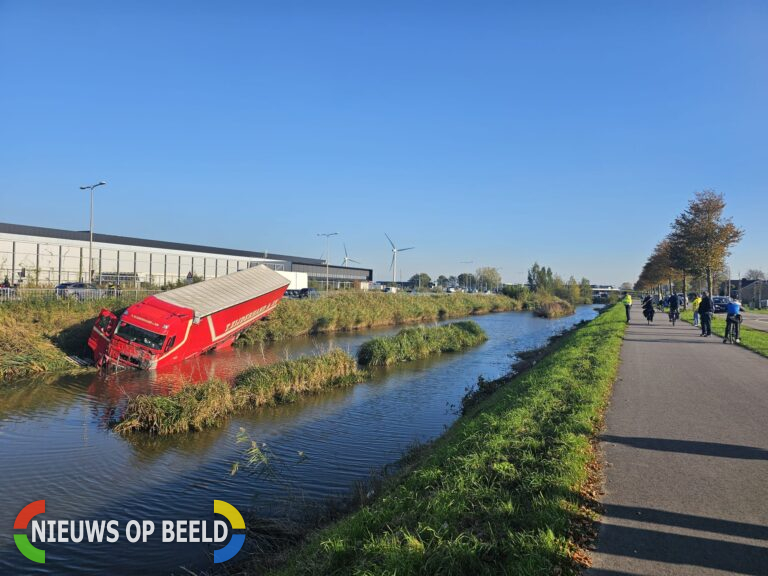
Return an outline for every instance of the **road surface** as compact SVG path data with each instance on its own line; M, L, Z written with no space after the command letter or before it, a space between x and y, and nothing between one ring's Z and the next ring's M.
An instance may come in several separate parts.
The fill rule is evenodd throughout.
M605 512L589 576L768 574L768 360L740 347L723 344L719 337L701 337L699 329L681 321L673 328L665 315L657 315L655 325L647 326L638 306L633 306L633 321L625 334L620 371L606 419L607 427L600 441L606 463Z

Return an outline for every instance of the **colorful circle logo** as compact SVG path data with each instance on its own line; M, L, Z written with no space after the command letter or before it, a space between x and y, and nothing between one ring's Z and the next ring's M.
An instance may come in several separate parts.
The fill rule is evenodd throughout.
M224 501L218 500L214 500L214 513L223 515L230 523L233 530L245 529L245 524L242 516L236 508ZM232 558L239 552L243 545L245 540L245 534L239 534L233 533L229 543L223 548L214 551L214 563L222 563Z
M23 508L17 516L14 525L14 529L26 530L29 523L32 518L39 514L45 513L45 500L39 500L29 504ZM14 539L18 549L25 557L34 562L39 563L45 563L45 551L34 547L30 542L26 534L14 534Z

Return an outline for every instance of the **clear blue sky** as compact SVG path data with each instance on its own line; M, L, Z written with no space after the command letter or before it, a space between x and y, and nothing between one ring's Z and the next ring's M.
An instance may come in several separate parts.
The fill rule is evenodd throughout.
M325 245L315 233L336 231L331 260L340 262L345 241L352 256L386 279L390 256L385 231L401 246L417 246L400 258L403 279L418 271L452 274L481 265L501 266L505 281L519 281L535 259L565 276L582 274L597 282L633 281L651 250L695 191L710 187L726 195L729 215L748 232L730 260L734 271L768 267L768 2L448 2L132 1L0 0L0 221L75 229L88 228L88 198L77 186L105 179L110 185L98 190L95 231L320 257Z

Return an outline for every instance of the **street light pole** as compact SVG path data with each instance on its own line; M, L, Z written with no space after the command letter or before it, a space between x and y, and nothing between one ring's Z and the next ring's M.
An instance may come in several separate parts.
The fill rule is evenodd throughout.
M331 233L318 233L317 236L324 236L326 239L326 292L330 291L329 290L329 264L330 256L329 239L330 237L339 234L336 232Z
M89 238L88 274L88 282L91 282L92 266L92 254L93 232L93 217L94 195L93 191L95 187L106 185L106 181L101 181L96 184L87 186L80 186L81 190L90 189L90 215Z

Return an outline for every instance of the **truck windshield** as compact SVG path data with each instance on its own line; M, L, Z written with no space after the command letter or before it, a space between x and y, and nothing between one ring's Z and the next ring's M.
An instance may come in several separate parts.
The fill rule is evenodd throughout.
M130 342L134 342L147 347L157 350L161 350L166 335L157 334L126 322L122 320L114 333L124 339Z

